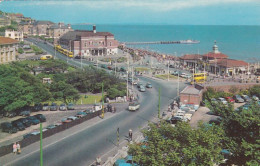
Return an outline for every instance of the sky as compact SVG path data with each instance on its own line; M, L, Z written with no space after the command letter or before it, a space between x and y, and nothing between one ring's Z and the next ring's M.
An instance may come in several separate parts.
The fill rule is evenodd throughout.
M158 24L181 25L260 25L260 0L74 0L58 0L54 1L52 0L15 0L9 1L5 0L0 3L0 10L7 12L23 13L26 17L31 17L38 20L49 20L55 22L62 22L75 24L78 23L113 24Z

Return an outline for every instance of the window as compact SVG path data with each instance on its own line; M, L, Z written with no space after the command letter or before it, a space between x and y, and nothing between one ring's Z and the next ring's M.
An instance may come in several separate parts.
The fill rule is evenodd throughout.
M11 34L7 35L10 37L11 37Z
M112 42L110 42L110 46L112 46Z

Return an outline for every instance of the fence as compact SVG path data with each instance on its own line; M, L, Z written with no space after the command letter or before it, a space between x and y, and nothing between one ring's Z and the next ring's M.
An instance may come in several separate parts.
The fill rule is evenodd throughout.
M71 122L63 124L52 129L49 129L43 132L43 138L46 138L53 135L57 133L65 130L79 124L84 122L95 117L100 115L101 113L101 111L97 111L97 112L90 114L79 119L77 119ZM40 140L40 134L36 135L34 135L27 138L23 139L20 141L18 141L21 145L23 148L27 146ZM11 144L4 146L0 147L0 157L1 157L10 153L12 153L12 148L13 144Z

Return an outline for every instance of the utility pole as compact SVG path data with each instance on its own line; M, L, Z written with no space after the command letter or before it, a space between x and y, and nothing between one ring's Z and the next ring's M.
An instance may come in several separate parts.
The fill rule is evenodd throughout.
M129 71L129 58L127 53L127 66L128 64L127 69L127 96L126 97L128 101L128 79L129 75L128 77Z
M56 48L54 44L55 55L54 56L54 60L56 57Z
M42 123L40 123L40 166L43 166L43 156L42 143Z
M170 63L168 59L168 82L169 80L169 63Z
M80 56L81 62L81 70L82 68L82 55Z
M177 96L179 96L179 70L178 72L178 78L177 91Z
M158 117L160 120L160 103L161 91L161 87L159 87L159 95L158 108Z
M104 101L103 88L103 81L102 83L102 112L101 117L103 120L104 116Z
M133 78L134 73L133 66L132 67L132 90L133 92L133 88L134 76Z

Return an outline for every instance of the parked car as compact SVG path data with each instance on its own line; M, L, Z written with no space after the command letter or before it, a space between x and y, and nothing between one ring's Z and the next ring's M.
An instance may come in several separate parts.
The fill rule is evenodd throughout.
M66 118L64 118L60 121L63 123L68 123L72 121L73 120Z
M70 110L74 110L75 108L74 104L72 103L70 103L67 105L67 109Z
M170 121L171 124L176 124L184 119L181 117L180 117L175 116L171 118Z
M258 101L260 99L255 95L253 95L252 98L254 101Z
M218 98L219 102L225 105L227 104L227 101L223 98L219 97L221 98Z
M95 103L94 106L94 111L98 111L102 110L102 104L100 103Z
M17 113L13 111L14 112L4 112L3 116L6 117L12 118L13 117L17 116Z
M52 129L58 126L55 125L53 124L50 125L45 128L50 129Z
M16 133L17 132L17 128L13 126L10 122L5 122L1 124L1 127L3 132L12 133Z
M151 83L147 83L146 86L146 88L152 88L152 84Z
M40 103L36 103L33 108L33 111L41 111L43 109L43 105Z
M70 120L74 120L79 119L75 116L70 116L66 119Z
M45 103L42 108L43 111L49 111L49 104L47 103Z
M19 116L24 116L25 117L30 116L30 114L31 112L27 110L28 111L21 111L19 114Z
M145 92L146 90L144 86L140 86L139 89L140 92Z
M57 111L58 109L58 107L56 103L52 103L50 107L50 111Z
M211 99L211 104L214 105L218 104L218 101L214 98Z
M44 115L40 114L37 114L33 116L35 117L39 120L41 121L39 122L46 122L46 117Z
M245 95L241 95L241 96L244 100L246 102L250 102L251 100L249 96Z
M18 120L13 121L11 122L13 126L17 128L17 129L21 131L24 130L25 130L25 126L22 124L24 123L22 123Z
M226 100L230 103L234 103L236 101L231 97L225 97Z
M35 125L40 123L40 122L37 118L33 116L30 116L26 118L27 120L31 122L31 124Z
M87 113L85 112L78 112L76 115L77 118L81 118L87 115Z
M232 98L234 98L235 102L239 103L243 103L244 102L244 98L243 100L242 97L240 95L236 95Z
M21 119L17 119L22 123L23 123L25 127L30 127L31 126L31 122L29 121L27 120L29 119L23 118L19 118Z
M83 111L84 112L88 114L93 113L96 111L90 108Z
M66 111L67 109L66 104L62 103L61 105L60 103L59 110L62 111Z
M117 159L115 163L114 162L114 166L139 166L139 165L133 162L133 157L129 155L127 155L124 159L122 158Z
M24 139L28 138L32 136L40 134L40 132L39 131L35 131L24 135L23 138Z

